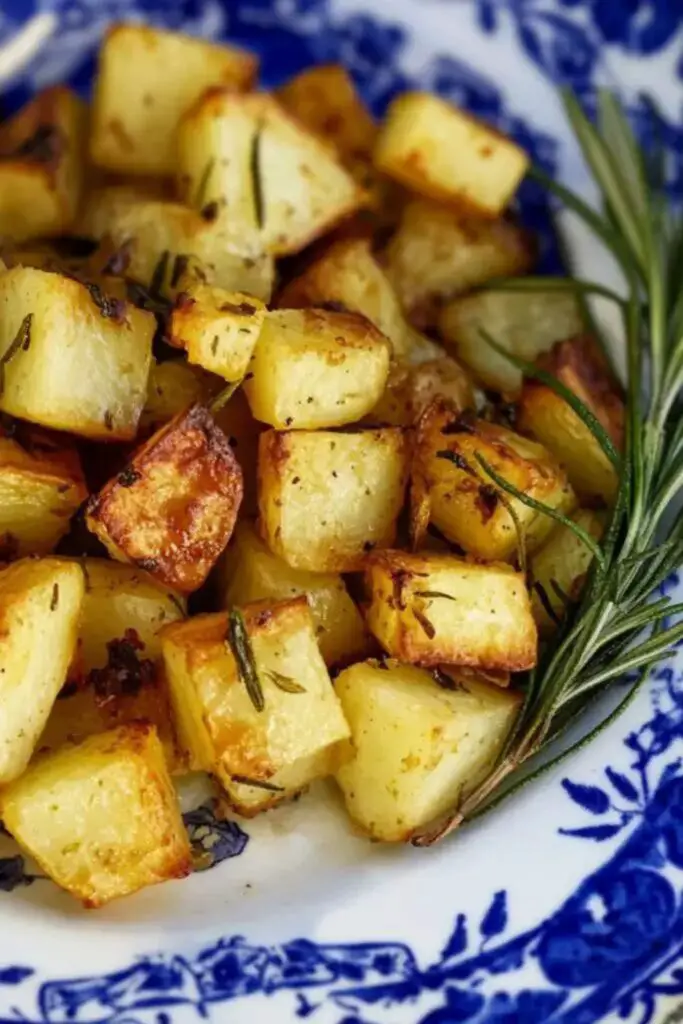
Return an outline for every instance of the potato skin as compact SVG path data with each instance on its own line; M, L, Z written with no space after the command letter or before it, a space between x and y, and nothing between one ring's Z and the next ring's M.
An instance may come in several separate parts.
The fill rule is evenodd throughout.
M318 572L351 572L361 569L368 551L394 544L397 518L403 504L408 464L408 440L399 428L382 428L349 433L326 431L265 431L259 439L258 493L260 530L269 547L293 567Z
M562 398L541 382L526 379L518 407L518 427L536 438L565 466L570 481L583 499L601 500L611 505L616 495L618 478L616 471L591 432ZM623 448L625 411L622 394L594 340L587 336L581 335L556 344L547 355L539 359L539 364L573 392L586 405L603 427L618 451Z
M478 564L452 555L426 553L410 554L400 551L381 551L368 556L365 580L369 601L366 611L366 621L371 631L390 655L405 662L431 666L447 663L485 670L520 671L532 668L537 661L537 635L524 578L503 563Z
M77 746L68 745L55 752L38 758L24 775L0 794L0 812L8 830L52 880L90 908L96 908L149 885L189 875L192 866L189 843L155 728L146 722L135 722L89 738Z
M89 528L118 560L132 562L165 584L182 592L190 592L201 586L232 533L243 492L242 472L226 437L203 406L193 406L158 431L134 455L128 467L89 501L86 520Z

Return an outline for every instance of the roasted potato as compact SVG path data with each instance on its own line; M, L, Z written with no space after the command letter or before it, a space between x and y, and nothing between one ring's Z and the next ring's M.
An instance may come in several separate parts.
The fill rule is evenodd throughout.
M261 435L259 444L258 495L261 532L271 550L293 567L318 572L351 572L361 568L365 557L371 549L390 547L395 541L397 518L403 504L407 470L408 444L401 430L396 428L382 428L347 433L326 431L267 431Z
M139 434L148 435L167 423L177 415L196 403L205 404L218 393L222 386L222 379L203 372L200 368L188 365L183 358L160 361L153 360L148 379L147 397L140 420Z
M473 372L485 386L512 397L518 397L522 383L522 372L485 342L482 329L498 344L517 356L531 362L552 347L555 342L579 333L583 328L580 312L574 295L560 292L520 292L491 290L452 300L444 307L439 320L440 333L446 344L455 348L455 353Z
M411 496L415 515L415 505L424 502L427 507L426 517L450 540L475 557L505 561L514 557L519 547L521 531L526 549L531 551L540 545L554 525L554 520L500 490L478 461L479 455L501 476L520 491L540 502L566 514L576 505L575 496L563 470L544 447L503 427L457 411L447 403L437 400L425 411L420 421L414 453ZM418 528L415 539L419 544L422 534Z
M168 298L185 289L189 280L214 284L229 291L247 293L267 302L270 298L275 268L272 257L257 250L222 220L209 219L179 203L142 197L136 191L122 185L93 190L89 195L79 219L79 231L86 236L98 239L110 238L120 252L126 276ZM186 274L188 267L192 267L194 273Z
M438 322L438 311L443 300L468 291L498 277L505 277L528 272L533 259L534 248L529 235L511 220L503 218L494 220L470 214L444 204L416 197L405 205L398 228L391 238L383 254L386 271L411 322L420 328Z
M211 87L224 85L235 90L250 88L257 74L258 62L254 55L235 47L220 45L138 24L118 24L110 28L101 47L95 88L90 141L90 158L96 166L109 170L141 175L172 175L176 168L175 135L179 120L203 92Z
M409 554L401 551L383 551L372 554L367 560L366 585L369 598L366 620L371 631L390 655L403 661L431 666L448 663L482 669L518 671L533 668L537 658L537 634L523 575L500 563L479 564L451 555L428 553Z
M380 400L366 418L370 422L409 427L415 424L429 404L436 398L443 398L462 411L475 408L476 400L473 384L469 373L456 360L444 355L412 366L405 364L394 364L391 369L385 390Z
M453 689L441 687L429 671L391 661L381 663L369 661L351 666L337 677L335 688L351 728L354 756L335 773L351 818L373 839L392 842L409 841L413 834L465 798L482 781L493 766L519 711L520 694L471 679Z
M278 428L311 429L340 426L359 420L375 406L383 391L388 377L391 353L391 343L364 317L358 314L314 309L298 310L274 310L266 316L244 387L254 417Z
M375 165L381 172L423 195L453 203L487 216L496 217L504 210L526 172L529 162L527 154L511 140L442 99L429 93L407 92L393 100L381 129L374 154Z
M310 572L294 569L272 552L263 542L253 524L245 521L238 524L231 543L217 565L216 586L221 606L228 609L264 599L284 600L303 595L307 597L315 626L316 639L326 664L331 667L369 654L369 638L359 611L351 598L341 577L336 574Z
M385 273L372 254L368 240L351 238L335 243L301 275L289 283L278 296L278 306L282 308L296 308L314 306L325 306L332 309L360 313L373 323L391 342L394 358L407 359L416 344L416 333L406 321L395 292Z
M254 418L242 389L235 392L224 406L214 413L215 421L229 439L234 454L242 470L243 478L243 499L240 509L240 515L255 516L258 508L257 485L257 470L259 439L266 427Z
M8 784L25 770L55 700L64 682L75 651L84 592L83 574L78 564L51 558L40 560L22 560L0 571L0 607L2 611L0 658L0 786Z
M565 401L550 388L529 378L524 383L518 409L518 428L537 438L565 467L571 484L582 498L612 503L618 487L618 474L594 436ZM620 390L595 342L587 336L579 336L554 345L548 354L539 361L540 365L567 387L587 406L609 435L617 450L623 447L624 425L624 404Z
M178 135L179 192L184 201L229 223L247 239L257 239L262 250L279 256L298 251L362 206L365 200L364 193L338 161L334 150L291 118L272 96L261 93L242 95L219 89L207 92L182 120Z
M77 450L66 440L29 425L14 421L0 426L0 559L7 561L30 554L46 554L52 551L69 527L69 520L88 495Z
M100 440L125 440L134 438L145 399L156 321L152 315L104 294L74 279L36 269L16 267L0 275L0 344L3 385L0 395L0 410L46 426Z
M550 636L567 613L567 605L578 600L594 557L586 545L568 526L557 524L543 545L532 557L530 569L532 612L542 636ZM603 523L599 515L588 509L581 509L572 516L573 520L595 540L599 540L603 532Z
M0 125L0 235L19 241L31 238L59 235L71 227L80 201L83 175L86 120L85 106L75 94L65 87L56 86L40 93L12 118Z
M89 500L86 519L88 527L100 540L114 558L136 564L167 586L183 592L190 592L201 586L232 533L243 491L241 470L226 437L203 406L193 406L163 427L138 449L125 469Z
M207 285L199 285L178 295L170 320L169 337L170 343L186 350L189 363L198 365L230 382L240 381L244 377L264 324L267 309L259 299L243 293L235 293Z
M348 728L316 641L314 622L305 596L278 603L261 602L244 607L237 615L238 626L228 613L204 615L165 628L162 632L163 654L181 740L190 753L192 766L215 774L226 791L229 802L239 812L250 817L294 795L314 779L334 772L347 752ZM242 651L250 647L257 680L249 686L233 652Z
M79 745L69 745L39 758L23 776L0 793L0 812L6 828L56 884L90 907L97 907L149 885L188 875L192 869L189 843L156 730L149 723L135 722L89 738Z

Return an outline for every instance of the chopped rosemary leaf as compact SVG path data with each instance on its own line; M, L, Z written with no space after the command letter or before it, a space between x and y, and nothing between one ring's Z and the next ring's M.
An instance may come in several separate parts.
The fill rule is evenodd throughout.
M166 280L170 258L170 251L164 250L158 260L153 272L149 287L149 292L154 299L159 296Z
M561 625L561 620L554 608L544 587L540 582L536 581L532 586L539 599L544 610L548 616L557 626Z
M285 792L285 788L267 781L253 778L239 774L231 774L230 777L232 781L238 784L257 788L276 793L281 792Z
M50 611L53 611L57 609L59 601L59 584L55 583L53 586L50 605Z
M209 403L209 411L214 414L221 410L227 403L237 390L240 387L241 381L237 381L228 384L224 389L220 391L216 397Z
M259 229L263 228L264 207L260 165L260 152L261 128L259 127L253 136L250 158L250 169L254 201L254 215L256 224Z
M215 164L215 159L211 158L207 163L200 178L192 204L195 209L202 210L206 204L206 195L210 178Z
M432 590L422 590L413 592L415 596L428 599L445 599L453 601L457 600L454 596L444 592Z
M306 689L290 677L284 675L272 669L264 672L264 674L274 685L285 693L294 694L307 693Z
M5 368L18 353L21 350L27 351L31 342L31 330L33 318L33 314L28 314L22 321L15 336L4 353L0 358L0 394L4 393L5 379Z
M411 608L413 615L427 636L430 640L434 638L436 634L436 630L434 626L422 609L414 605Z
M240 678L244 684L252 704L258 712L262 712L266 706L253 652L242 613L234 608L228 615L228 626L225 640L235 660Z

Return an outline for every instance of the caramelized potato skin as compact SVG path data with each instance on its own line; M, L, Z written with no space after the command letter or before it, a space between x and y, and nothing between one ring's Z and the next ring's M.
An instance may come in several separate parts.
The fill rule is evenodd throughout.
M565 466L570 481L582 498L613 503L618 485L617 472L593 435L565 401L551 389L537 381L526 379L518 407L518 425L521 430L537 438ZM589 336L578 336L556 344L538 363L573 392L593 414L605 430L618 451L623 448L624 430L624 401L620 390L595 342Z
M133 562L165 584L182 592L190 592L201 586L232 533L243 492L242 473L228 440L203 407L193 406L173 420L154 435L135 453L128 467L90 500L87 513L87 525L117 560Z

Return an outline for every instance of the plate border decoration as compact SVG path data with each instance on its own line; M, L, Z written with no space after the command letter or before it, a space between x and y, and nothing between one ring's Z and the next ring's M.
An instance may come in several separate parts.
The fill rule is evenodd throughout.
M623 740L631 761L627 771L605 765L601 786L563 778L564 793L586 816L585 823L560 830L571 841L610 843L610 855L547 917L527 931L510 934L507 891L496 891L479 922L457 913L451 934L436 961L422 966L408 942L321 944L303 938L277 945L254 945L239 935L223 938L187 955L157 953L142 957L112 973L58 979L44 978L30 964L0 964L0 1004L23 1003L0 1020L33 1024L174 1024L177 1009L190 1007L206 1017L214 1007L252 996L286 997L293 1016L352 1024L381 1024L398 1006L411 1005L415 1024L455 1024L459 1022L507 1024L592 1024L610 1013L644 1024L655 1021L662 999L683 993L683 865L683 667L668 666L655 671L650 686L651 716ZM284 51L287 63L278 70L285 77L314 60L345 62L375 109L381 109L395 91L416 87L438 91L516 137L551 174L558 169L559 142L518 116L493 80L452 56L435 55L417 75L403 70L408 34L403 25L363 13L337 13L334 0L233 0L228 11L220 0L33 0L35 11L56 13L60 21L58 40L31 63L8 97L15 105L52 75L67 74L82 87L92 72L92 50L107 20L144 14L153 22L212 36L227 31L236 42L257 43L266 64ZM683 81L683 20L665 0L628 0L615 21L598 0L472 0L481 30L491 35L510 25L524 54L552 81L571 84L588 104L602 72L601 53L606 48L647 58L678 47L677 74ZM210 811L199 809L188 822L205 854L216 848L215 861L241 853L247 839L233 822L216 837ZM539 191L527 185L520 199L527 221L546 236L543 267L552 268L559 258L549 230L549 209ZM674 121L661 121L671 156L670 189L683 196L683 130ZM3 861L0 865L0 889L32 881L14 857L3 886ZM31 6L10 0L0 18L0 36L18 25L11 10ZM446 9L456 0L430 0ZM679 576L672 576L667 589L679 587ZM639 125L638 103L630 111Z

